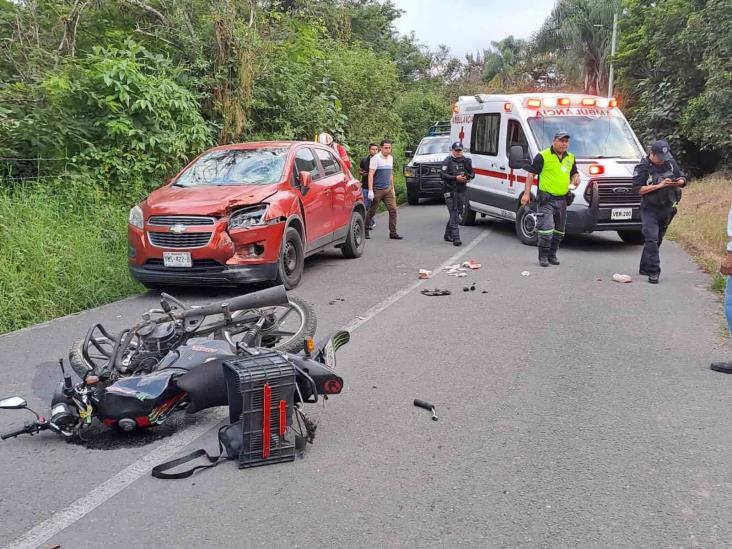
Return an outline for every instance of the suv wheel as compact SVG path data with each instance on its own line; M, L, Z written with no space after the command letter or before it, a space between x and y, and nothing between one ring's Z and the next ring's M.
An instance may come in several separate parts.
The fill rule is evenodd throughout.
M353 211L350 225L346 240L342 246L341 251L344 257L349 258L357 258L362 255L365 245L365 223L363 215L358 211Z
M515 225L516 233L520 241L526 245L537 246L538 236L536 224L536 217L530 214L531 212L528 206L523 206L518 210Z
M419 190L417 184L406 184L407 194L407 201L409 205L419 205Z
M304 266L304 253L302 240L297 230L292 227L288 227L283 238L282 249L279 262L277 282L281 283L288 290L292 289L298 285L301 279Z

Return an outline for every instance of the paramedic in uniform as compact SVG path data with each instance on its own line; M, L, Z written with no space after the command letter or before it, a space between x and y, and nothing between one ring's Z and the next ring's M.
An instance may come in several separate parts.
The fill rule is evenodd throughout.
M471 159L463 156L463 146L461 142L456 142L451 145L452 153L443 161L440 174L443 182L443 189L445 196L445 202L448 210L449 216L444 235L444 240L452 242L454 246L462 246L459 233L458 216L462 213L467 182L475 177Z
M576 165L574 155L568 151L570 137L567 131L561 129L555 133L551 146L537 154L528 170L526 185L521 200L521 206L531 203L531 190L536 175L539 179L537 197L539 215L537 221L539 262L542 267L560 264L556 254L564 236L567 214L567 207L573 196L570 192L570 188L576 188L580 178Z
M633 185L641 196L641 209L642 231L645 243L640 262L639 275L647 276L650 283L658 283L661 271L659 249L666 231L676 212L676 205L682 196L681 188L687 184L687 177L683 174L671 155L668 143L663 139L652 144L649 155L641 160L634 170Z

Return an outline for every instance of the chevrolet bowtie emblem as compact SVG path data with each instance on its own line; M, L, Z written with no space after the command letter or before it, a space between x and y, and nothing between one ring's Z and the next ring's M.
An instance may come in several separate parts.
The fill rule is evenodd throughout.
M176 225L172 225L169 229L169 231L174 233L177 234L181 234L187 230L187 226L180 224L174 224Z

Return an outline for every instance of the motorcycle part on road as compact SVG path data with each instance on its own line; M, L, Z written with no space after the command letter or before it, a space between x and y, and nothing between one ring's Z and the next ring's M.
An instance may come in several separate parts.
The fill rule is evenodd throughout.
M434 405L425 401L418 399L414 399L414 406L422 408L432 412L432 421L438 421L438 417L436 413Z

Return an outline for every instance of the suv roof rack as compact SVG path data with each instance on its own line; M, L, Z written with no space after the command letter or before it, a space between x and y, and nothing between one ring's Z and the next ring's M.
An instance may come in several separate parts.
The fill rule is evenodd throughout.
M427 136L450 135L451 123L448 119L447 121L437 121L429 128L427 132Z

